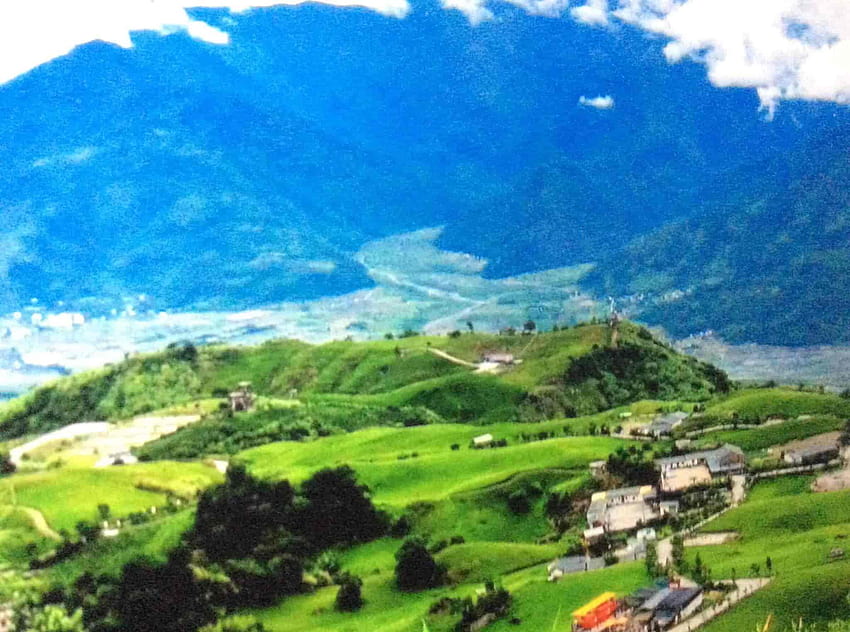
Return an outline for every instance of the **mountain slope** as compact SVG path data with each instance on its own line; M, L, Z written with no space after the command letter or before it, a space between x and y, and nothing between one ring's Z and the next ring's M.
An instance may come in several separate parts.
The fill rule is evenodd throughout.
M850 126L825 137L814 139L808 147L787 157L782 165L766 162L763 166L775 184L767 186L764 174L740 173L742 181L752 174L752 192L739 193L726 204L710 205L704 215L670 224L634 241L622 251L604 260L585 282L597 292L626 297L622 304L632 314L649 323L662 325L677 338L711 328L728 341L802 345L847 343L850 337Z
M406 20L390 19L365 11L312 6L259 10L229 18L230 47L213 47L181 36L138 35L131 50L93 43L0 88L0 158L5 166L0 175L0 309L14 311L35 296L44 303L81 301L95 312L100 300L147 294L146 307L244 306L346 292L372 283L352 255L367 241L423 227L446 225L441 244L490 259L492 277L594 260L662 222L691 213L711 177L766 153L783 152L798 141L797 120L806 133L835 125L829 110L790 103L770 126L757 118L753 94L710 88L697 66L668 66L655 43L630 30L601 31L506 9L498 20L472 28L460 17L424 3ZM579 96L613 93L617 106L608 112L578 106ZM213 23L226 15L211 11Z

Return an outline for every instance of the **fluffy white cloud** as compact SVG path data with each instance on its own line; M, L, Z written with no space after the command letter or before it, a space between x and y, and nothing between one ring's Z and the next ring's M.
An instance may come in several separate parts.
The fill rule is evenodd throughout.
M604 96L599 96L591 98L583 96L580 97L578 103L583 106L587 107L591 107L596 109L605 110L613 108L615 104L613 97L608 95Z
M670 39L663 52L672 64L684 59L693 59L706 65L709 79L714 86L755 88L764 109L771 115L782 99L819 100L850 104L850 3L846 0L621 0L612 14L617 19Z
M192 19L186 10L193 7L226 8L233 12L243 11L256 7L300 4L308 0L3 0L0 4L0 85L46 62L69 53L77 46L93 41L100 40L128 48L132 46L131 31L155 31L165 34L182 30L194 38L214 44L223 45L229 42L229 34L202 21ZM408 0L315 0L330 5L365 7L389 16L403 17L410 11Z
M586 4L571 9L570 13L573 18L578 21L587 24L599 26L603 26L609 24L609 5L608 0L587 0Z

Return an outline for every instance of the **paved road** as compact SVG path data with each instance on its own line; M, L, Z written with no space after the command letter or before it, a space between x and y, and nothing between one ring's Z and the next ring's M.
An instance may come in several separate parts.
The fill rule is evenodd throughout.
M711 607L706 609L679 625L669 630L668 632L691 632L701 627L723 613L727 611L734 605L762 588L770 583L771 578L758 578L754 579L740 579L736 581L738 589L728 595L726 600L717 606Z

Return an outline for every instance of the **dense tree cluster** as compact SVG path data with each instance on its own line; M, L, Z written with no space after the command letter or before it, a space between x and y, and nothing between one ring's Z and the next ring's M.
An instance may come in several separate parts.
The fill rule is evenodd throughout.
M658 475L653 462L646 451L640 450L634 445L627 449L621 446L613 453L609 455L607 469L609 474L621 478L624 485L653 485L658 483Z
M706 399L716 393L724 393L730 391L731 383L725 373L711 366L680 355L657 343L648 341L640 344L625 342L616 348L598 348L590 353L573 359L564 376L564 382L567 387L591 386L603 398L599 403L599 409L606 409L644 399L683 399L697 400Z
M126 565L118 579L83 575L65 597L66 604L85 609L86 628L94 632L151 632L167 630L191 632L213 621L219 612L271 604L282 597L302 590L304 568L327 548L372 540L388 532L389 519L371 504L367 488L357 483L353 470L347 467L323 470L310 477L298 492L286 481L272 482L255 479L241 465L232 465L223 484L205 491L199 501L194 525L164 564L140 559ZM354 604L352 586L347 586L345 604ZM256 630L233 625L223 630Z

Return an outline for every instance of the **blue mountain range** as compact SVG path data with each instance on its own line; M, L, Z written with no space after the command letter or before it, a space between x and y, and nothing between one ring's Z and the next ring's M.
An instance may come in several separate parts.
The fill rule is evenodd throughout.
M847 157L838 148L821 160L816 139L847 138L850 111L837 105L786 101L773 121L766 121L751 90L713 88L698 63L668 64L661 52L663 42L626 27L598 29L503 8L495 20L473 27L462 17L423 1L404 21L367 11L310 5L259 10L235 15L208 10L196 13L212 24L226 24L232 43L220 48L183 35L136 34L132 50L94 42L0 87L0 244L0 309L11 310L35 296L43 301L94 302L132 294L150 294L161 307L240 307L344 293L372 283L352 255L369 240L424 227L444 225L440 246L489 259L488 276L497 277L587 262L601 262L586 286L602 295L659 294L692 286L704 275L702 253L721 249L734 267L761 227L775 227L775 214L755 215L754 209L784 203L784 218L811 215L820 227L821 197L816 191L795 207L787 192ZM732 339L799 343L836 341L840 326L818 335L788 337L741 326L727 331ZM811 233L802 249L850 258L848 225L841 220L827 241ZM737 311L713 312L704 300L678 335L703 326L717 329ZM770 285L770 272L738 269L716 283ZM680 237L650 245L651 266L638 246L671 226L686 226ZM754 219L747 237L725 231L718 226L742 213ZM677 318L654 303L639 306L649 321L668 326ZM777 306L768 299L746 315L747 322L767 317ZM579 101L610 94L614 107L598 110ZM850 186L843 173L833 178L833 202ZM704 231L697 255L687 236ZM781 302L812 301L785 291ZM800 252L780 249L776 257L799 256ZM794 230L775 239L799 240ZM771 257L751 265L775 267ZM816 165L803 177L797 165ZM816 318L818 309L805 311L804 320Z

